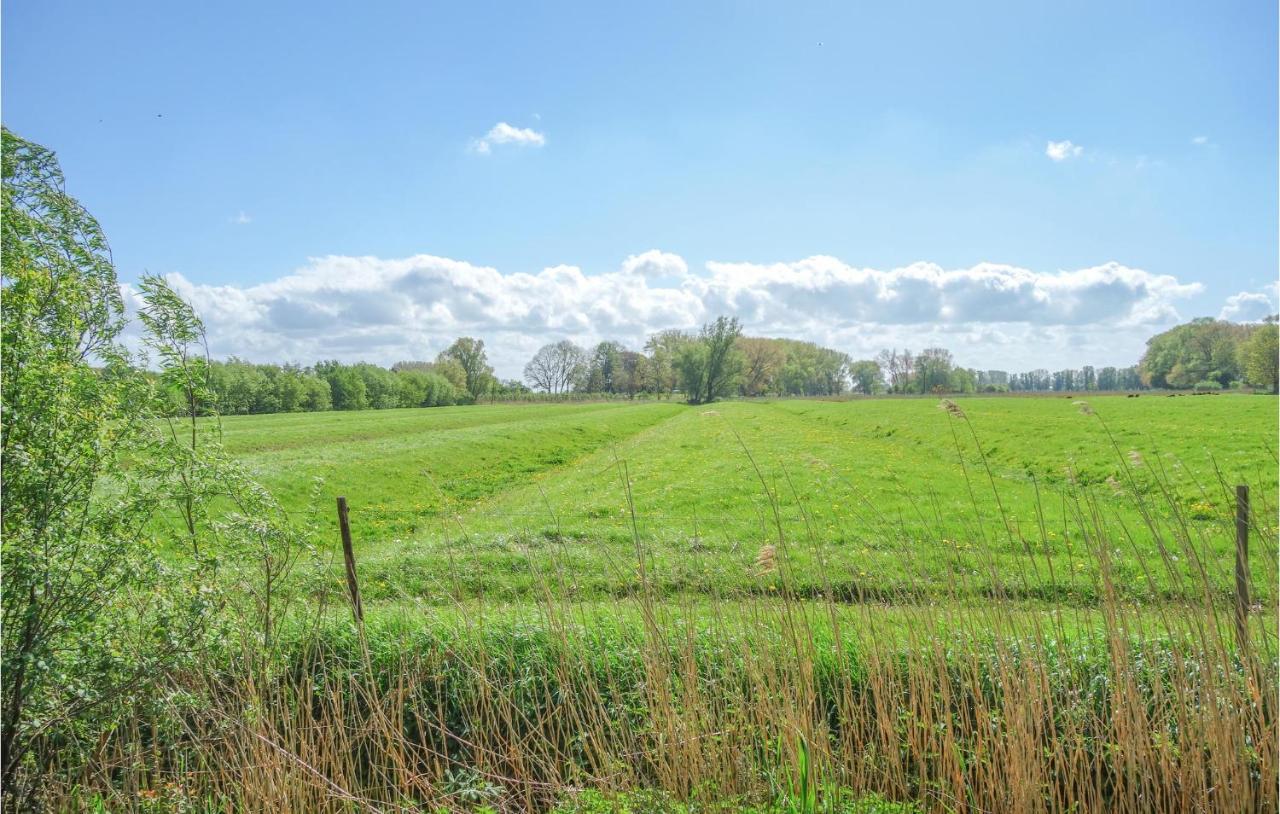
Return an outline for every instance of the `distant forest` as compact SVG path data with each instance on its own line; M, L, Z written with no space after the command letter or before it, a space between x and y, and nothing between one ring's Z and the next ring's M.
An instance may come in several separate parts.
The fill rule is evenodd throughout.
M669 330L652 335L639 351L608 340L587 349L567 340L542 346L524 368L524 381L498 379L489 363L483 340L461 337L431 361L401 361L388 369L374 364L325 361L309 366L249 363L235 358L209 364L210 411L229 414L447 406L495 400L557 400L611 398L679 398L695 404L733 397L1113 391L1153 389L1249 389L1277 391L1277 323L1274 317L1260 324L1238 324L1204 317L1152 337L1139 364L1131 366L1011 372L961 367L945 348L885 350L872 359L855 360L843 352L798 340L744 336L738 320L721 317L696 332Z

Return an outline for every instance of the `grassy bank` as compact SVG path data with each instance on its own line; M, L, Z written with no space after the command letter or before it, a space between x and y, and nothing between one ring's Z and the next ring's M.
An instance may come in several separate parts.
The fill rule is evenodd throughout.
M1249 647L1237 648L1229 620L1191 612L1163 613L1115 602L1071 620L1003 605L853 611L824 602L796 601L785 592L777 600L674 609L637 595L617 611L557 603L422 614L404 608L371 613L364 627L354 626L344 610L295 617L272 642L229 634L191 670L174 676L164 697L139 705L130 725L98 743L89 770L50 793L63 803L112 787L109 810L475 811L669 811L686 810L855 811L868 800L898 801L925 811L1263 811L1275 805L1275 609L1255 616Z

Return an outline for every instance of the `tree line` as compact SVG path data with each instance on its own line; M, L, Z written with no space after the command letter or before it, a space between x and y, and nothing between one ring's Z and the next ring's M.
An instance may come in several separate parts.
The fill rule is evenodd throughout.
M1152 337L1139 366L1143 384L1150 387L1174 389L1212 389L1252 387L1277 392L1278 325L1275 315L1258 324L1241 324L1207 318L1196 319Z
M447 406L472 403L487 398L498 399L529 391L522 383L497 379L488 363L483 341L463 336L439 354L434 361L401 361L389 369L369 363L343 363L332 359L309 366L293 364L257 364L234 358L208 363L208 385L212 397L205 411L223 414L248 414ZM174 409L181 409L180 399L174 394Z
M462 336L431 361L400 361L389 369L368 363L319 362L311 366L256 364L234 359L209 364L209 384L219 413L230 414L448 406L491 400L553 400L594 397L683 399L694 404L732 397L763 397L1030 392L1134 391L1148 389L1251 387L1276 391L1276 319L1255 326L1201 318L1152 337L1140 364L1124 367L1107 366L1011 372L961 367L946 348L888 349L869 359L855 359L843 352L801 340L745 336L738 319L721 317L694 332L667 329L652 335L639 350L609 339L587 348L566 339L542 346L525 365L523 381L498 379L490 365L483 340Z

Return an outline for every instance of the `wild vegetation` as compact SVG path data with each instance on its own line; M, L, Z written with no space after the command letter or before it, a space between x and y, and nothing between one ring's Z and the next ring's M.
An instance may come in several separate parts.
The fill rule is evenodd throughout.
M164 811L691 811L828 812L1166 810L1267 811L1278 803L1275 399L1269 397L896 400L511 405L219 418L218 369L207 360L200 318L158 277L142 281L144 359L121 346L124 311L104 234L67 192L53 154L4 130L2 471L3 475L3 797L10 810ZM750 369L736 323L721 319L667 358L693 402L727 396ZM480 343L461 341L420 373L420 384L480 397L488 373ZM351 499L362 615L347 598L330 510L335 493ZM1251 604L1242 606L1233 570L1239 524L1254 542L1240 575ZM333 394L365 378L324 367ZM1236 518L1235 483L1253 486L1250 511ZM926 384L944 361L929 355Z

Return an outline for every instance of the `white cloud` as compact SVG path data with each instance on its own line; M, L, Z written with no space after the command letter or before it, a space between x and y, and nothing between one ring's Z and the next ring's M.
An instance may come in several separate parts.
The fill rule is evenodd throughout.
M1192 144L1198 146L1203 146L1207 145L1211 142L1208 137L1203 135L1199 135L1192 138L1191 141Z
M431 358L460 334L484 338L500 375L515 377L538 345L567 337L585 344L609 337L639 348L649 333L666 328L692 329L720 314L739 316L750 334L810 339L861 355L889 346L942 344L952 348L960 360L991 367L1051 366L1069 350L1073 363L1114 364L1136 362L1146 336L1178 318L1174 302L1200 292L1200 285L1113 263L1073 271L1041 272L994 263L949 270L926 262L889 270L852 267L833 257L817 256L790 263L761 264L710 262L702 272L691 272L681 256L654 250L628 257L615 272L587 275L577 266L554 266L537 273L502 274L496 269L427 254L398 259L337 256L315 258L293 273L256 286L205 285L172 273L168 278L206 320L212 353L266 361L365 360L387 364L405 358ZM124 293L132 302L137 294L127 285ZM1090 347L1095 355L1075 358Z
M1269 287L1271 294L1260 292L1241 292L1227 297L1224 305L1219 314L1218 318L1237 322L1257 322L1277 312L1274 297L1275 285Z
M243 211L239 211L235 216L230 219L233 224L240 225L245 225L252 222L252 217Z
M686 261L678 255L662 252L658 250L650 250L641 254L629 256L622 265L623 273L643 276L649 278L684 278L688 273L688 267Z
M1083 147L1074 144L1069 140L1061 141L1049 141L1046 146L1045 153L1047 157L1056 162L1060 162L1072 158L1078 157L1083 154Z
M490 129L483 137L471 141L471 148L473 152L486 155L490 153L495 145L510 145L540 147L545 145L546 139L544 134L530 128L521 128L515 127L505 122L499 122Z
M818 318L837 323L873 323L890 324L1026 322L1044 325L1125 324L1158 322L1176 315L1171 302L1200 291L1198 284L1185 285L1170 277L1111 263L1081 270L1046 273L986 262L966 269L948 270L926 262L887 271L849 267L835 258L818 256L797 262L768 265L709 263L710 280L702 287L712 309L738 311L775 325L802 324Z

